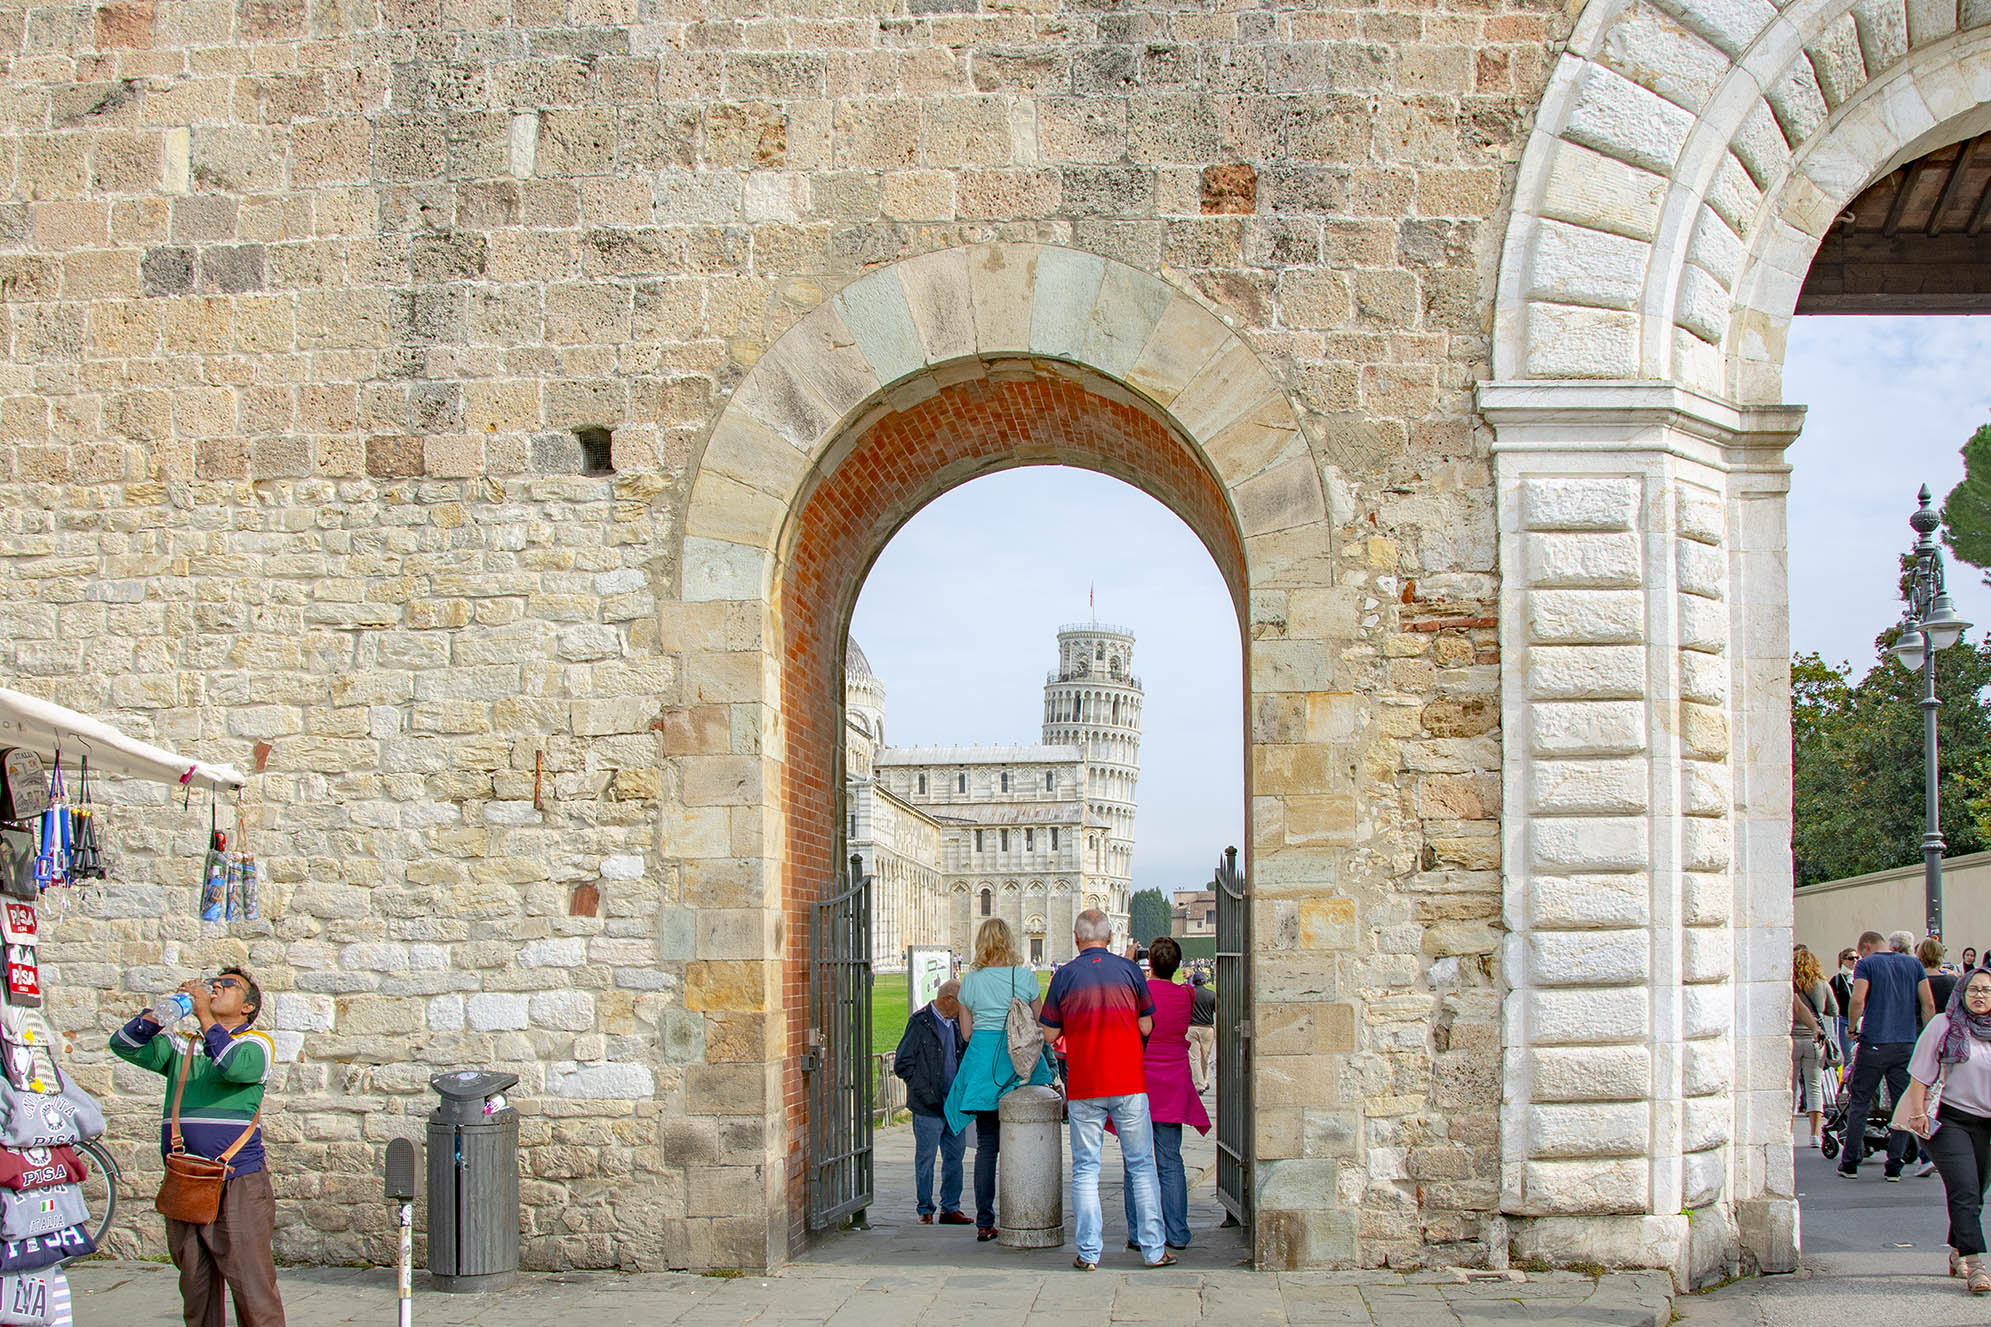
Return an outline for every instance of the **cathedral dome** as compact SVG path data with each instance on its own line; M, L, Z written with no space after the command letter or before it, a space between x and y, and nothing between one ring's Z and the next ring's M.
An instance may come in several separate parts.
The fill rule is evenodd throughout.
M846 678L851 681L877 679L863 651L854 639L848 640L846 658Z

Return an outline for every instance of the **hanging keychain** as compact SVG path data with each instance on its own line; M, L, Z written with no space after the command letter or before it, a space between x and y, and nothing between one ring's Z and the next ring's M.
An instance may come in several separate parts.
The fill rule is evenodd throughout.
M59 822L65 817L60 806L62 787L60 764L60 748L56 747L50 775L50 803L39 819L39 850L34 865L34 878L39 891L45 891L58 882L64 865L60 857L62 833Z
M90 795L88 755L84 755L80 762L79 785L79 803L70 810L73 825L71 875L79 882L85 879L105 879L106 873L98 841Z
M218 797L211 796L211 822L209 846L203 865L199 912L200 921L209 922L221 922L224 918L227 885L225 860L226 836L218 827Z

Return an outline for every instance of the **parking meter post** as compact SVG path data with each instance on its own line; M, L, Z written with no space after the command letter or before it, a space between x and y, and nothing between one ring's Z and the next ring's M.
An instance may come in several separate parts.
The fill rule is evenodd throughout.
M398 1241L397 1288L399 1327L412 1327L412 1202L415 1192L415 1157L412 1141L405 1139L393 1139L388 1145L386 1161L385 1196L397 1206Z

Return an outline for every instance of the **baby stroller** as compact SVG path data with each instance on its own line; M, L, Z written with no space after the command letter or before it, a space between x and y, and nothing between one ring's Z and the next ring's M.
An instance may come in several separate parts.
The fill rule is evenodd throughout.
M1850 1092L1842 1084L1828 1100L1820 1144L1821 1155L1828 1160L1835 1160L1844 1149L1848 1124ZM1868 1114L1861 1155L1867 1157L1886 1152L1890 1134L1888 1124L1893 1112L1893 1099L1883 1078ZM1916 1142L1911 1135L1905 1163L1913 1163L1919 1154Z

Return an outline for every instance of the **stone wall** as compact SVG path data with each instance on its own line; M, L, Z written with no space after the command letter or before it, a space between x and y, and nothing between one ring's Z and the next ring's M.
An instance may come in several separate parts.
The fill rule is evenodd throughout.
M521 1073L528 1265L763 1266L793 1252L796 945L772 842L784 815L771 769L793 735L771 667L773 572L723 553L798 508L807 451L780 472L727 473L744 421L819 415L846 384L838 368L714 423L773 343L811 315L869 334L886 325L853 279L900 260L1043 243L1046 322L1000 350L1109 367L1083 390L1159 419L1229 481L1241 621L1250 654L1262 1260L1280 1265L1499 1260L1499 730L1493 477L1469 389L1486 371L1501 206L1566 16L1550 3L1213 11L1204 8L707 6L123 0L17 13L5 124L0 261L9 351L0 369L0 665L16 684L208 756L262 767L244 801L272 878L265 923L214 935L189 920L200 815L154 807L112 817L120 879L54 923L55 1016L78 1035L81 1072L135 1136L157 1086L90 1060L118 1014L186 967L245 957L266 983L287 1052L272 1124L287 1259L386 1257L376 1178L380 1142L418 1127L429 1069L488 1063ZM1085 444L1068 454L1161 487L1150 453ZM613 475L590 474L575 429L612 428ZM963 281L913 301L975 319ZM814 436L852 438L859 420L829 412ZM905 342L865 342L870 365L895 364ZM838 605L824 602L818 650L836 644ZM949 357L915 339L905 370Z

